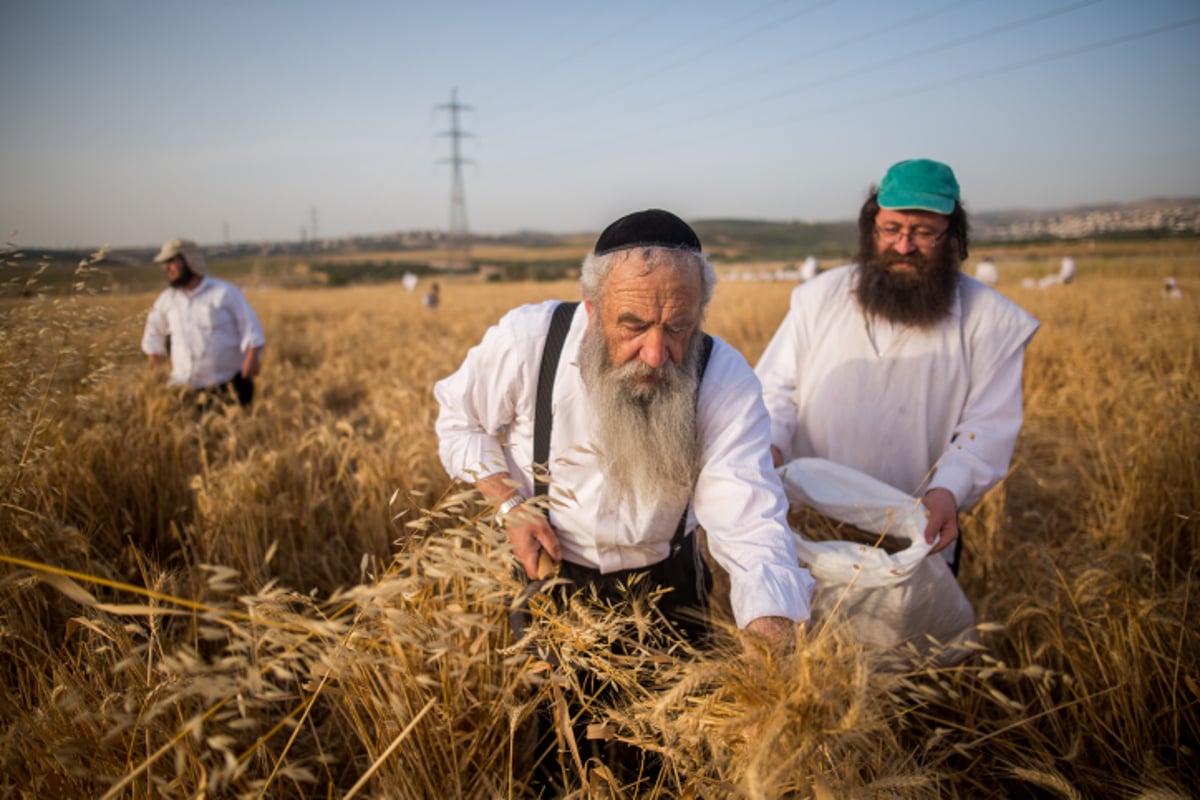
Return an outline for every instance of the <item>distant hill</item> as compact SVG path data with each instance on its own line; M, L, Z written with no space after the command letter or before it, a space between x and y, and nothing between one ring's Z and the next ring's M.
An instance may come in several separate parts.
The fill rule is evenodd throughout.
M1150 235L1155 236L1200 235L1200 197L1175 197L1171 198L1152 198L1130 203L1105 203L1053 209L1017 209L971 212L972 236L974 242L1069 239L1085 237ZM706 247L725 258L734 257L748 261L792 259L813 255L819 258L847 256L856 248L856 221L819 223L729 219L711 219L692 223Z
M1152 198L1130 203L1104 203L1052 209L1011 209L971 213L972 237L976 243L1065 239L1102 236L1116 237L1149 235L1154 236L1200 235L1200 197L1175 197L1171 198ZM747 260L795 259L810 255L819 257L848 256L856 247L856 221L821 223L724 219L698 221L693 224L706 247L727 257L734 256Z
M1171 198L1152 198L1129 203L1110 203L1041 210L1015 209L971 213L975 239L982 240L1067 239L1103 235L1125 235L1137 233L1156 233L1162 235L1200 235L1200 197L1175 197Z
M718 255L723 259L753 261L802 259L810 254L819 258L845 256L854 249L856 238L856 225L851 222L819 223L775 222L756 220L714 219L694 221L693 225L706 250Z
M387 280L406 271L439 271L437 255L445 245L444 234L434 229L352 237L291 242L205 244L210 261L230 276L265 270L272 281L301 263L331 285L366 280ZM1200 197L1175 197L1050 209L1015 209L971 212L972 238L976 244L1040 242L1062 239L1200 236ZM856 221L812 222L719 218L692 221L705 247L719 262L800 261L811 255L823 260L851 257L856 247ZM79 264L95 268L89 283L109 284L114 277L124 286L154 287L161 285L161 268L151 262L157 248L117 249L94 255L84 250L0 250L0 294L26 294L50 287L67 288L80 283ZM560 276L575 268L598 232L561 235L525 230L501 235L471 236L472 246L482 249L512 248L511 264L504 255L488 256L512 277ZM361 254L363 263L341 263ZM563 257L564 247L573 254Z

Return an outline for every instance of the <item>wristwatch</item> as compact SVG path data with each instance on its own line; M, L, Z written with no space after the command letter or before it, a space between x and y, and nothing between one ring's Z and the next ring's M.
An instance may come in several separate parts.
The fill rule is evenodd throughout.
M504 526L506 518L510 513L524 503L527 499L517 492L501 503L497 509L494 518L497 524Z

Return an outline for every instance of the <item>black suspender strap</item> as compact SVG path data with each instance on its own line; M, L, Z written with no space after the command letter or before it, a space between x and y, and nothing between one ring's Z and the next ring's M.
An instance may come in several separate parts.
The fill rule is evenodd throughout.
M534 427L534 459L533 470L535 497L546 494L548 487L550 438L553 421L552 404L553 389L563 345L577 306L577 302L561 302L554 310L545 343L539 372Z
M558 365L566 335L569 330L578 302L562 302L554 309L543 351L539 372L534 427L534 458L533 471L535 496L546 494L548 487L550 438L553 421L552 404L553 389ZM703 334L697 369L697 388L702 381L713 346L713 339L709 334ZM671 542L671 554L678 552L686 535L687 511L686 507Z
M713 338L709 335L704 333L697 365L697 403L700 388L713 346ZM670 549L671 556L677 554L681 548L685 539L688 514L690 503L685 508L671 542Z
M701 349L698 361L697 374L697 388L702 382L713 347L713 340L711 336L707 334L703 334Z

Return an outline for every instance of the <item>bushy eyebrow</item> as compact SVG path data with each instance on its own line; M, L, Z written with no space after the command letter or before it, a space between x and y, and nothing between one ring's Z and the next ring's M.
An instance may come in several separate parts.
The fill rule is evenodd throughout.
M617 320L617 324L622 325L630 325L636 327L649 327L654 324L643 318L631 311L624 311L619 314ZM690 314L682 318L674 317L666 319L661 323L662 327L672 330L680 330L694 324L694 319Z
M918 231L923 230L932 232L938 229L933 224L923 223L919 223L911 226L907 226L907 229L911 231ZM888 223L878 226L880 230L894 231L898 232L904 230L906 226L900 223Z

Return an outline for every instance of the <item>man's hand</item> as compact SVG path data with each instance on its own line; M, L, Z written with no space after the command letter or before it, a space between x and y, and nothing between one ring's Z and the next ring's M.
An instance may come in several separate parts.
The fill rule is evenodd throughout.
M797 625L786 617L774 616L758 617L750 622L745 627L745 633L760 637L776 649L789 647L793 644Z
M531 580L545 577L539 574L539 554L543 548L555 563L561 560L561 548L556 535L545 516L539 510L525 506L521 506L506 515L504 521L515 555L525 570L526 574Z
M773 466L777 468L783 465L784 460L781 452L777 446L772 445L770 449L771 451Z
M241 371L241 376L247 379L251 379L255 377L260 373L261 367L261 348L251 348L246 351Z
M561 549L556 534L543 513L537 508L525 503L508 512L503 519L504 526L508 533L515 554L530 580L540 578L538 569L539 553L543 549L556 562L561 561ZM516 483L507 473L498 472L476 480L475 486L496 511L505 501L517 496Z
M937 537L937 544L931 549L931 553L939 552L951 544L959 535L957 520L957 505L953 493L946 488L932 488L924 495L923 502L926 508L926 514L928 521L924 534L925 541L932 544Z
M148 361L156 377L160 379L165 379L168 371L168 363L167 356L159 354L147 354Z

